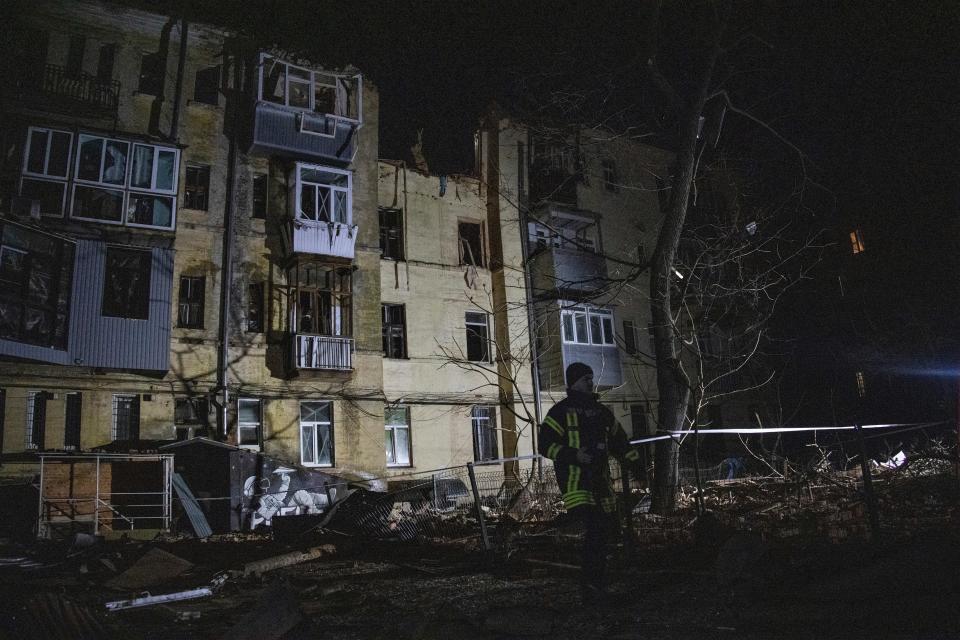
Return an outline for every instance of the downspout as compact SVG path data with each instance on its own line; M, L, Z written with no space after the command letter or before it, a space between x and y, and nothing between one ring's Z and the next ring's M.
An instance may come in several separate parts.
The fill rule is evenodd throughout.
M171 123L170 139L177 140L183 90L183 85L189 26L186 19L181 19L179 56L178 61L173 107Z
M166 71L169 55L169 49L171 32L176 19L171 17L163 26L161 32L158 53L158 64L161 74L161 78L157 92L152 103L151 108L148 126L148 132L154 135L161 135L160 130L160 121L162 108L165 97Z
M532 280L529 262L529 247L528 243L529 213L528 200L526 193L526 183L529 175L527 161L527 155L523 149L529 150L529 132L527 132L527 141L518 143L518 177L517 194L520 228L521 255L523 266L528 337L531 356L531 370L534 399L534 407L536 424L532 432L532 442L533 454L538 454L538 445L537 441L539 425L542 421L541 389L538 362L539 357L535 332L535 317L532 296ZM542 461L539 457L535 459L538 473L542 474Z
M236 173L239 120L240 109L235 105L230 111L228 157L226 171L225 198L220 301L217 370L217 390L220 394L220 405L218 409L218 430L221 438L226 439L229 425L228 415L230 400L228 373L229 355L231 293L233 277L233 232L235 208ZM233 91L229 93L237 100L243 99L240 90L241 81L240 62L238 57L233 66Z

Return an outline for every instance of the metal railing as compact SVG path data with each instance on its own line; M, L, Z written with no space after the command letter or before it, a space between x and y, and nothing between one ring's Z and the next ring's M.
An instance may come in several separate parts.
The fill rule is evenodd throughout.
M297 368L336 370L352 370L352 356L353 338L323 336L308 334L296 334L294 342L294 358Z
M103 80L85 73L73 74L61 66L45 64L41 78L24 78L24 86L32 86L46 94L66 101L96 108L115 113L119 102L120 82L113 80Z

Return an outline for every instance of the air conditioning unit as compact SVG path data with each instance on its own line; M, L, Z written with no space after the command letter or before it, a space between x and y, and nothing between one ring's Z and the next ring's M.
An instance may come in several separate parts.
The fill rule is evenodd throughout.
M21 217L29 217L35 220L39 220L41 215L41 201L21 196L14 196L11 201L11 212L14 216Z

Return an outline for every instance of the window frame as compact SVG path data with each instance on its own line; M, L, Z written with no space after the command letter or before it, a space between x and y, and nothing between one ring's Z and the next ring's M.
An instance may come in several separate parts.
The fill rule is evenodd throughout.
M60 129L34 126L30 126L27 131L27 135L21 159L20 175L18 183L18 193L23 194L23 181L43 182L61 185L61 192L59 213L49 213L41 210L41 215L53 218L64 218L66 214L66 202L74 152L74 133ZM63 175L49 173L50 158L53 147L52 141L55 134L59 134L68 136L66 164ZM40 131L48 135L44 151L43 166L43 172L37 172L30 170L30 164L33 136Z
M254 173L251 183L252 198L251 209L251 219L266 219L269 211L269 174L263 173ZM258 203L259 195L262 195L262 211ZM257 193L262 190L262 194Z
M379 229L381 256L384 259L399 261L405 261L404 232L404 210L399 208L378 207ZM388 216L396 216L396 221L387 220ZM394 224L387 224L387 222L394 222ZM392 246L395 250L390 250Z
M385 406L384 425L385 431L386 467L391 468L408 468L413 466L410 410L409 406ZM406 461L397 461L398 441L396 435L396 431L406 431ZM387 412L396 412L403 411L403 424L391 424Z
M466 357L469 362L478 362L493 363L493 356L492 341L490 335L490 315L485 312L480 312L466 311L464 317L464 321L466 336ZM478 359L471 358L470 353L470 338L471 326L481 326L485 329L481 338L486 346L485 349L485 356ZM475 318L482 315L485 321L482 323ZM474 320L469 320L470 316L475 316ZM474 334L478 333L474 330Z
M186 164L184 178L184 195L182 204L182 208L199 211L208 212L210 201L210 177L211 169L210 165L191 163ZM201 184L191 184L191 173L204 179ZM199 203L192 201L197 198L202 198L202 206L191 206Z
M111 246L107 245L104 255L104 267L102 297L100 313L101 317L117 318L127 320L149 321L150 316L150 290L152 283L153 259L152 251L127 247ZM117 315L106 312L106 306L108 302L107 287L110 263L110 251L127 253L138 252L146 255L146 267L144 271L146 275L146 281L144 286L145 292L144 310L143 317L139 315Z
M288 109L325 116L331 118L357 124L362 122L363 91L361 74L348 75L315 70L288 62L266 52L260 52L257 79L257 101L276 104ZM349 111L349 105L346 99L340 95L344 92L343 83L348 80L354 82L356 118L342 113L321 112L316 110L316 100L317 86L334 87L334 110L338 111L345 102ZM264 99L264 81L268 60L272 60L274 65L284 65L284 94L281 102ZM307 84L308 105L304 107L290 104L290 68L307 75L306 80L301 76L299 80L301 84ZM333 84L320 81L333 78Z
M474 463L499 459L499 448L496 407L489 405L475 405L471 407L471 429L474 453ZM487 431L490 438L489 442L492 449L492 457L483 457L481 450L482 442L480 436L481 429ZM486 411L486 415L481 414Z
M138 69L137 93L145 95L156 96L163 92L165 77L165 69L161 68L162 59L158 51L154 52L141 53L140 58L140 63ZM149 69L145 73L145 63L151 59L153 68ZM150 85L145 84L145 79Z
M238 397L237 402L237 414L236 441L239 448L255 450L261 450L263 442L263 399L252 397ZM245 421L241 420L241 406L245 404L256 404L256 413L258 420L255 422ZM256 443L244 443L243 431L253 429L256 436Z
M256 334L265 332L265 305L264 301L266 288L264 282L256 282L254 283L248 283L247 292L247 312L244 325L245 333L249 333ZM252 326L251 317L255 315L257 316L256 324ZM255 314L251 312L255 310Z
M561 339L564 344L573 344L582 346L601 347L616 346L615 333L615 321L613 310L586 304L578 304L567 302L562 302L560 312L560 321ZM599 324L602 336L600 342L594 342L592 318L599 318ZM582 317L584 321L583 327L586 332L586 341L580 340L577 318ZM568 331L565 318L572 317L570 327L573 331L573 339L568 339ZM605 318L610 324L604 323Z
M204 329L205 311L205 275L194 276L181 274L178 293L177 313L177 327L184 329ZM184 308L187 308L186 323L184 319ZM196 318L191 322L194 310L196 310ZM183 296L185 287L187 291L186 301Z
M345 265L319 261L305 261L291 265L292 273L288 275L288 282L291 286L291 292L294 296L291 319L294 323L293 333L339 338L353 338L353 271ZM326 283L306 284L301 281L304 270L311 267L319 271L329 272ZM304 295L310 296L312 310L316 317L310 316L312 328L317 331L302 330L305 313L301 303ZM324 328L330 328L329 332L319 331ZM327 309L323 308L326 295ZM332 289L322 285L333 284ZM329 311L329 317L322 312ZM346 288L339 285L347 284Z
M407 338L407 324L406 319L405 304L399 303L381 303L382 345L384 357L390 359L408 359ZM391 341L390 331L399 327L400 330L402 343L402 347L400 355L392 355L390 347ZM402 320L399 324L392 322L388 322L388 308L399 308Z
M473 266L476 268L487 268L486 226L483 221L470 219L457 219L457 238L459 262L459 266ZM479 258L475 257L476 263L466 262L467 254L466 248L469 247L469 243L460 232L463 225L476 225L479 229Z
M67 392L65 395L64 410L64 450L80 450L82 446L82 406L83 394L80 392ZM71 399L76 399L76 415L72 415L71 408ZM76 422L75 425L71 423L71 417L75 418ZM75 442L69 441L75 436Z
M69 219L119 226L175 231L177 219L180 159L180 150L176 148L150 143L114 138L88 133L79 133L75 142L76 151L72 164L73 171L70 198ZM99 190L120 195L120 214L117 220L92 217L76 214L78 188L82 188ZM149 197L168 199L170 203L170 225L148 224L133 221L134 212L131 211L131 199L144 196ZM126 155L123 179L120 183L103 181L109 142L126 145ZM96 180L80 177L81 145L90 140L102 140L100 155L100 169ZM150 187L133 186L134 166L137 161L137 151L139 147L151 149ZM160 159L162 153L173 155L171 178L171 186L167 188L158 186Z
M192 102L199 104L203 104L211 106L220 106L220 89L222 85L222 80L223 70L222 65L215 65L197 68L194 75L194 88ZM209 98L214 95L216 99L212 102L204 98ZM214 70L216 73L216 77L214 81L213 74ZM213 81L212 85L205 84Z
M27 391L25 434L25 450L44 450L45 436L47 408L46 404L49 397L46 391ZM38 423L37 408L41 408L39 419L39 429L37 429Z
M124 440L138 440L140 431L140 396L137 394L114 393L112 396L112 414L111 441L119 441L119 426L118 422L120 401L127 399L131 400L131 410L130 417L136 416L136 424L131 423L128 427L131 437Z
M345 169L303 162L297 162L294 169L295 173L293 200L294 219L303 224L316 225L343 224L353 227L353 195L352 182L353 172ZM320 211L320 197L315 196L315 217L305 216L302 210L302 196L305 184L318 190L322 188L330 190L330 202L336 202L336 193L346 193L345 201L346 211L345 220L341 221L332 219L328 221L319 219ZM304 173L309 171L318 171L346 176L347 182L346 186L304 180ZM335 206L332 213L336 213Z
M299 404L299 444L301 464L305 466L330 468L335 466L336 461L335 454L335 430L334 403L330 400L301 400ZM329 421L304 421L303 407L310 404L327 404L329 411ZM320 440L317 429L324 425L327 429L327 438L329 445L329 462L317 462L319 455L323 450L320 446ZM313 449L312 453L313 461L308 461L304 455L304 444L303 432L305 428L313 429Z

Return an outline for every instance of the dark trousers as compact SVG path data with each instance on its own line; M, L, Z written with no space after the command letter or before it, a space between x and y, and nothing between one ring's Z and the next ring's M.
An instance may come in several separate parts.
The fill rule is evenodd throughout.
M581 520L584 533L582 556L581 584L603 589L606 570L606 525L607 517L599 506L591 505L582 505L573 509Z

